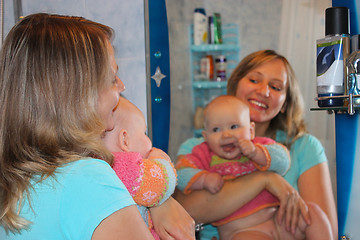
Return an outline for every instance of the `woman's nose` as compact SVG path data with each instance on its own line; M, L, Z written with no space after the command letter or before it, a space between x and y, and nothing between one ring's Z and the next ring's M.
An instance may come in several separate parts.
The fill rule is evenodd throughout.
M266 97L268 97L270 93L270 91L269 87L267 83L264 83L260 84L257 90L258 93Z
M119 92L120 93L124 91L125 90L125 86L123 82L121 81L119 77L116 77L117 81L116 86L117 84L117 89Z

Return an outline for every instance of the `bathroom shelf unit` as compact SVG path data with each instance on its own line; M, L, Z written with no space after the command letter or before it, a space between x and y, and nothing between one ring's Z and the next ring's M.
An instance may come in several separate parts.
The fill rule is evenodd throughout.
M214 61L217 56L221 55L225 56L227 61L226 74L226 79L228 79L233 70L239 62L240 55L239 36L239 28L237 24L230 23L230 24L222 24L222 44L215 44L193 45L193 24L189 25L190 61L191 77L193 114L195 114L196 109L199 107L203 107L215 97L217 96L226 94L227 81L215 81L212 79L208 79L203 75L201 74L200 67L200 60L208 55L212 55ZM201 129L194 129L194 136L201 136ZM216 75L215 61L214 63L214 78Z
M309 110L314 111L319 111L326 110L330 114L334 113L333 112L341 114L345 114L354 115L355 111L359 111L360 109L359 103L360 95L357 95L349 94L347 95L334 96L324 97L319 97L315 98L316 101L320 100L333 99L343 99L344 102L344 106L328 107L322 107L312 108Z

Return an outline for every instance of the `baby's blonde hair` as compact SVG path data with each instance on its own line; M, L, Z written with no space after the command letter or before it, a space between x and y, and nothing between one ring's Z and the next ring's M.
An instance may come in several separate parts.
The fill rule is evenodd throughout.
M240 99L234 96L228 95L220 95L222 96L218 96L215 98L205 106L203 113L204 121L204 127L206 130L208 123L208 113L211 109L212 106L220 104L230 104L235 103L232 101L235 101L242 105L243 108L249 112L249 107ZM249 119L250 121L250 118Z

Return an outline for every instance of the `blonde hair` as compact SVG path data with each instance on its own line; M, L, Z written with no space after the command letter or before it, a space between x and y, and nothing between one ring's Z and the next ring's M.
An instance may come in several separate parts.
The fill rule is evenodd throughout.
M112 156L101 143L101 134L106 130L96 110L99 92L112 84L113 78L110 66L109 44L113 34L112 28L87 20L83 18L44 14L40 13L27 16L15 25L8 34L1 49L0 74L0 119L0 223L6 230L17 231L27 226L29 222L19 216L19 210L25 197L29 198L30 179L35 175L39 175L42 179L52 175L61 164L87 157L96 157L112 163Z
M253 53L245 57L237 66L232 73L228 81L227 88L227 93L230 95L236 96L237 87L240 80L246 76L249 72L267 62L277 59L281 60L286 67L288 79L287 78L288 85L286 93L285 108L285 112L279 112L271 121L268 129L266 135L273 138L277 130L282 130L286 132L288 139L292 138L292 141L301 136L306 132L306 126L303 119L304 109L304 105L300 89L293 70L290 64L286 58L272 50L262 50Z

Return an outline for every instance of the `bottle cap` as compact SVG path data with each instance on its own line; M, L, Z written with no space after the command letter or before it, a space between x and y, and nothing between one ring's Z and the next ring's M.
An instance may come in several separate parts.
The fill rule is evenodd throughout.
M226 62L226 57L224 55L220 55L216 57L215 61L218 62Z
M214 21L213 16L208 16L208 20L209 24L214 22L213 19Z
M205 9L203 8L195 8L194 12L197 13L195 12L200 13L202 13L200 14L206 15Z
M330 7L332 8L327 8L325 12L325 35L348 34L350 34L350 16L349 9L345 7Z

